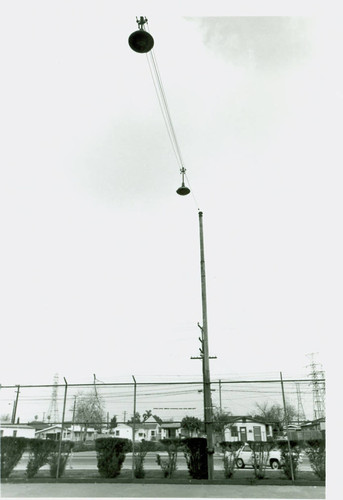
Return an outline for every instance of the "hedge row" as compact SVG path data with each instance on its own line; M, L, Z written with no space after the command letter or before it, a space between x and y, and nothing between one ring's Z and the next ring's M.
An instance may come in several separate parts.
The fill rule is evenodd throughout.
M58 465L59 444L57 441L11 437L2 437L0 442L1 452L1 473L3 478L7 478L21 459L24 451L29 451L29 457L26 472L28 478L34 477L43 465L50 464L50 477L56 477L59 469L58 478L63 474L70 453L75 443L62 440L60 461ZM161 440L160 444L168 454L167 459L157 454L157 462L161 467L164 477L171 477L177 468L177 454L181 451L185 456L190 476L195 479L208 479L208 452L206 438L187 438L185 439L169 439ZM95 442L98 469L101 476L107 478L113 478L119 475L127 453L132 451L132 443L129 439L113 438L97 438ZM286 477L291 478L291 464L288 446L288 442L249 442L253 455L253 465L256 478L263 479L270 450L274 447L278 447L281 452L281 464ZM314 440L300 443L296 441L290 441L293 473L295 479L298 470L300 450L304 448L309 458L311 466L314 472L321 480L325 480L325 440ZM243 443L239 442L221 442L221 447L224 452L224 469L225 477L229 478L233 475L236 465L237 451ZM142 441L135 446L135 477L144 477L144 460L148 451L155 451L152 442Z

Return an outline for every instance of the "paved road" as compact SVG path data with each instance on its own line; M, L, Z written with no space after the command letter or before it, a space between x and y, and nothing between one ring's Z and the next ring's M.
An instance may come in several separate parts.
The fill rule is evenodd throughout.
M66 470L71 469L97 470L97 464L96 453L94 452L84 452L74 453L69 458ZM149 452L145 459L144 466L146 470L160 470L160 466L156 462L156 452ZM223 470L223 465L222 456L217 453L214 457L214 470ZM181 452L178 456L177 462L178 470L187 470L186 460ZM299 471L311 471L311 469L308 458L304 457L303 461L299 467ZM24 456L14 470L25 470L28 458L28 454L24 454ZM128 453L123 465L123 469L132 469L132 455ZM42 469L48 469L48 466L44 466Z

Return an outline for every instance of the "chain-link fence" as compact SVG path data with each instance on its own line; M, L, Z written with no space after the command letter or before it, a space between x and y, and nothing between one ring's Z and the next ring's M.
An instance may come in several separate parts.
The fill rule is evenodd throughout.
M200 420L204 419L204 400L203 385L201 381L151 382L139 382L133 377L132 382L120 383L112 383L68 384L68 382L43 385L24 385L2 386L0 390L1 419L3 424L34 424L36 431L55 424L76 425L86 424L90 427L96 427L99 432L109 429L116 424L126 424L131 422L136 411L136 422L146 421L149 416L157 417L158 421L180 423L186 417L194 417ZM264 380L211 380L211 391L213 414L223 413L235 416L244 416L263 417L272 420L283 412L286 404L289 423L297 425L325 416L325 378L285 379Z

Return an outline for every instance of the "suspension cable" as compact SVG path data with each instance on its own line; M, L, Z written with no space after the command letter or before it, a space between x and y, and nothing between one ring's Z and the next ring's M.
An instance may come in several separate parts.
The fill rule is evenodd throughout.
M153 49L147 53L147 59L157 95L168 132L176 158L179 164L181 173L185 172L183 161L180 149L171 117L166 96L163 85L162 79L159 71L157 61ZM147 31L149 31L148 26L147 27Z

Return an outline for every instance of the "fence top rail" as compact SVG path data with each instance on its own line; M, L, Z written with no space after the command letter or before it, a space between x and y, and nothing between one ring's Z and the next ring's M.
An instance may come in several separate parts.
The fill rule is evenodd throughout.
M111 382L107 383L101 382L94 384L94 382L90 383L67 383L68 387L94 387L94 385L99 386L131 386L138 385L142 386L153 385L199 385L204 383L200 381L185 381L171 382L173 381L165 382L160 381L154 382ZM240 384L269 383L280 383L280 379L252 380L220 380L212 380L210 384ZM1 385L0 383L0 389L27 388L42 388L63 387L67 384L29 384ZM316 379L307 378L305 379L283 379L283 383L301 382L312 383L325 382L325 378L314 378Z

